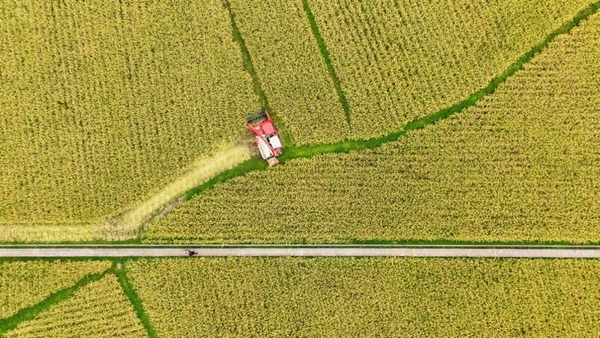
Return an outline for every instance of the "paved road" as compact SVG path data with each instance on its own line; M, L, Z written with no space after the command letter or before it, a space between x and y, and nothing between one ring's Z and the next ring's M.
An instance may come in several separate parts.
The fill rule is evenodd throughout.
M324 256L388 256L411 257L486 257L509 258L600 258L600 249L550 249L494 248L376 248L362 247L350 248L346 247L328 248L324 247L310 248L270 248L266 247L258 248L208 248L191 248L199 257L250 256L305 256L309 257ZM0 257L169 257L186 256L187 254L184 248L0 248Z

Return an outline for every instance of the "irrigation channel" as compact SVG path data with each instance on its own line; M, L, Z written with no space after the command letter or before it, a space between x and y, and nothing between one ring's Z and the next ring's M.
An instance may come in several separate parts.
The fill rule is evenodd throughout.
M225 257L229 256L266 257L365 257L373 256L402 257L471 257L504 258L600 258L600 246L547 246L539 245L529 246L507 245L492 246L472 245L356 245L269 246L255 245L225 246L210 246L154 245L136 246L124 245L120 246L112 245L79 246L75 245L63 246L40 245L36 246L0 246L0 257L53 257L58 258L87 257L190 257L188 252L193 251L193 257Z

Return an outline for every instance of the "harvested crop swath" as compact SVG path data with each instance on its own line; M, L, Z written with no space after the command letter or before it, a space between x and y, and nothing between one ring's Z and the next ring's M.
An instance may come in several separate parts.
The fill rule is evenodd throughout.
M100 280L89 284L80 289L70 298L56 304L33 319L22 323L13 330L6 333L5 338L18 337L22 338L69 337L147 337L146 331L137 317L131 304L123 292L116 277L111 274L104 277Z
M474 1L468 0L434 1L353 1L308 0L313 12L350 105L353 138L366 138L384 135L403 127L406 123L457 103L485 86L522 55L544 39L552 31L571 19L591 1L587 0L535 0L531 1L513 0Z
M239 46L233 39L229 17L220 0L173 2L162 1L146 2L114 1L2 2L0 9L0 136L0 225L68 225L91 224L115 215L143 200L183 173L198 157L209 156L224 143L232 143L244 133L243 121L247 112L259 109L249 74L245 70Z
M18 261L0 262L0 319L10 317L22 309L37 304L50 295L60 290L71 286L87 275L94 273L99 273L110 268L111 263L107 261L37 261Z
M597 242L600 231L600 146L600 16L597 14L567 35L561 35L544 51L477 105L425 129L411 132L400 140L371 150L293 160L271 170L254 172L219 185L181 206L149 229L147 241L250 242L340 242L425 240L490 241L536 241Z
M286 129L297 144L333 142L345 138L348 132L348 127L342 106L338 98L333 84L310 27L301 0L282 1L278 0L231 0L230 3L237 25L251 55L252 61L272 109L285 123Z
M196 259L151 259L137 260L130 263L130 276L159 335L178 337L409 337L496 337L528 335L541 337L558 336L595 336L600 334L600 318L598 314L600 262L591 260L538 260L355 258L200 258Z

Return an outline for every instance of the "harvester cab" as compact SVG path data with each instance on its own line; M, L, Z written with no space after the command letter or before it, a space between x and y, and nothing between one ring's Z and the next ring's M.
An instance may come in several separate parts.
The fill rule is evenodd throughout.
M269 165L272 166L279 163L277 156L281 155L282 151L282 147L281 140L266 109L247 117L247 128L255 134L258 148L263 159L266 159Z

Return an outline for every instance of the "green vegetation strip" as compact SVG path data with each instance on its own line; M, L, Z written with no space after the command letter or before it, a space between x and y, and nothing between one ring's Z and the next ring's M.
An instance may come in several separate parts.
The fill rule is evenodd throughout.
M264 107L268 107L268 101L265 94L263 90L259 79L253 66L250 55L243 38L240 33L234 19L234 16L230 8L230 5L228 1L223 1L223 4L229 14L233 31L233 37L238 43L240 47L244 63L245 68L252 78L255 92L258 97L260 104Z
M311 157L319 154L336 153L346 153L352 151L378 147L384 143L396 141L409 131L421 129L428 125L433 124L465 109L474 105L484 97L493 93L498 86L520 69L559 35L568 33L581 22L597 12L600 7L599 0L577 14L574 19L564 24L550 34L542 41L508 67L504 72L494 79L484 88L474 93L466 99L456 104L431 115L410 122L402 129L385 136L364 140L350 140L329 144L322 144L308 145L296 147L287 145L284 150L284 154L279 157L281 165L291 159ZM243 175L254 170L264 170L268 166L262 161L253 159L245 162L186 192L186 201L219 183L239 175ZM245 51L244 56L249 63L250 57L245 46L241 48ZM242 45L243 41L232 20L234 27L234 35L238 35ZM253 68L249 71L254 72ZM305 10L309 7L305 6Z
M286 132L285 126L283 122L271 109L269 105L268 100L264 91L262 88L261 82L253 65L250 53L235 21L235 17L228 1L224 0L223 4L230 16L234 39L236 40L240 47L246 71L250 74L253 81L255 91L260 103L263 108L268 110L272 118L278 127L284 143L291 145L293 142L290 134Z
M327 48L324 40L320 32L314 16L311 10L307 0L303 0L303 7L308 19L310 23L311 29L316 40L322 56L326 65L332 80L340 102L344 110L347 123L350 125L350 107L342 88L340 82L339 78L334 68Z
M17 327L21 323L32 319L42 312L47 310L54 305L70 297L83 287L94 281L98 281L112 270L110 269L102 273L95 274L91 274L83 278L74 285L68 288L63 289L51 295L41 302L21 310L12 316L4 319L0 319L0 337L4 337L7 332Z
M157 338L158 336L148 316L144 310L142 303L135 290L127 278L125 266L125 261L115 261L113 265L113 271L117 277L120 284L125 294L134 308L137 316L139 318L147 332L149 337L153 338Z

